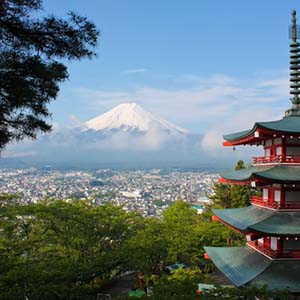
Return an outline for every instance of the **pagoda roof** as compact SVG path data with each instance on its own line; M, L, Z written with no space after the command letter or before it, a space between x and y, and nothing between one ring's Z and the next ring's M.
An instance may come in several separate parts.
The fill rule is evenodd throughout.
M229 278L232 283L238 287L244 285L252 280L260 274L270 266L273 260L271 260L247 246L241 247L203 247L208 254L211 259L217 267L225 276Z
M276 182L293 183L300 182L300 167L296 166L284 166L280 165L272 166L253 166L248 168L244 168L239 170L232 170L222 173L221 176L224 179L230 182L231 181L252 181L256 180L261 181L265 181L270 182L268 181Z
M245 232L258 232L274 236L287 235L300 235L300 212L277 211L259 207L252 205L250 206L241 208L225 209L213 209L213 213L222 221L239 230Z
M246 285L253 286L264 286L267 284L269 289L276 290L284 290L286 289L292 292L300 292L300 280L299 282L300 274L300 260L276 260L272 262L269 268L260 274Z
M247 246L241 247L205 247L206 251L218 269L224 273L224 275L230 279L234 285L238 287L243 286L266 286L270 289L287 289L293 292L300 292L300 260L271 260L258 252Z
M258 129L265 129L265 130L282 134L283 133L300 134L300 116L298 115L289 115L291 116L286 116L279 120L274 121L262 122L256 122L252 128L247 130L226 135L223 136L226 141L234 143L234 142L238 142L239 140L243 140L253 134Z

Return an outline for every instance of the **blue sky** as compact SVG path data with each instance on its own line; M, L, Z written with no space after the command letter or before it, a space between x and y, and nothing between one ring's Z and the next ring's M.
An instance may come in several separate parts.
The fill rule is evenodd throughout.
M204 0L84 0L44 0L44 12L62 16L68 11L72 10L88 17L94 21L102 33L96 51L99 56L91 61L85 60L69 63L70 80L62 84L59 98L49 107L53 113L53 124L70 125L85 121L102 113L121 102L133 101L141 104L144 108L194 132L207 134L207 143L214 147L214 139L222 133L247 128L255 120L261 121L280 117L289 106L288 74L289 56L288 26L290 22L292 9L298 9L300 21L300 2L295 0L276 1L266 0L241 1L237 0L218 1Z

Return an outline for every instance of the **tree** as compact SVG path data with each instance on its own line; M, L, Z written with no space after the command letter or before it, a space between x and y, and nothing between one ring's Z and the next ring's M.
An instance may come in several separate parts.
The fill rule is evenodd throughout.
M170 263L181 262L189 264L192 263L195 257L199 257L199 244L195 233L195 229L197 225L198 221L196 211L191 208L190 205L182 201L177 201L163 213L163 232L166 243L168 257L167 261Z
M243 160L239 160L236 165L235 168L235 170L240 170L245 168L244 161Z
M6 300L11 299L22 299L26 296L31 300L48 299L89 299L89 293L92 300L97 292L93 288L92 283L97 279L103 281L110 278L119 272L127 269L127 259L124 255L124 242L131 237L140 221L139 217L132 213L127 213L120 208L109 205L96 207L87 202L77 201L66 202L61 200L53 200L25 206L20 206L16 204L7 205L1 208L0 221L0 299Z
M92 49L96 46L99 33L92 22L72 12L69 13L69 19L65 20L51 16L40 18L33 18L32 14L42 10L42 0L1 0L0 5L0 150L4 148L6 144L15 140L21 140L26 137L36 138L38 132L47 132L51 130L51 125L47 123L47 118L51 116L46 105L56 98L59 91L58 84L68 78L67 67L58 60L79 60L83 58L92 58L95 54Z
M215 183L213 187L213 193L209 197L213 202L213 207L218 208L235 208L247 206L249 205L249 201L251 194L251 187L247 185L239 185L219 183ZM244 162L240 159L235 166L235 170L237 171L245 168Z
M162 229L163 223L161 219L155 218L150 218L145 220L144 220L143 224L136 232L127 242L126 250L128 254L128 265L129 269L134 270L141 271L145 273L152 274L152 273L157 274L161 272L163 266L166 261L167 257L167 246L164 234Z
M156 274L161 274L167 264L184 263L190 267L199 267L199 264L204 264L204 246L222 246L226 245L229 238L234 238L235 244L240 245L243 241L241 236L219 223L211 221L211 216L207 217L197 215L194 209L188 204L182 201L177 201L172 206L165 210L162 219L152 218L144 220L141 225L128 241L127 239L125 250L126 250L128 259L127 264L130 270L142 271L147 274L155 273Z

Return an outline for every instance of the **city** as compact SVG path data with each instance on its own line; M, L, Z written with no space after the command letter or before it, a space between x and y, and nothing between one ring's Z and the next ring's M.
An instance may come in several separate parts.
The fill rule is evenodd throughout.
M145 216L158 216L173 202L180 199L192 204L201 212L201 208L209 202L207 195L212 192L213 183L217 181L219 177L216 173L183 171L165 171L158 169L149 170L123 171L118 171L107 169L102 169L94 171L76 171L40 170L32 168L28 169L0 169L0 188L3 193L19 195L22 204L37 202L42 199L47 198L67 199L72 198L83 199L94 199L96 204L102 204L110 202L123 206L124 210L129 211L138 211Z

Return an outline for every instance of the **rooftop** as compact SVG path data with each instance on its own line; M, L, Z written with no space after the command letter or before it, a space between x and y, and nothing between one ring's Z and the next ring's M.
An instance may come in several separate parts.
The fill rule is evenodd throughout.
M270 289L276 289L280 290L287 289L293 292L300 292L300 260L271 260L246 245L242 247L205 247L205 249L216 266L230 279L232 283L238 287L243 286L266 286Z
M286 116L284 117L280 120L265 122L256 122L252 128L247 130L226 135L223 136L226 141L231 142L238 142L239 140L243 140L252 135L259 129L263 129L267 130L271 132L283 134L300 134L300 114L298 115L292 115Z
M280 165L272 166L254 166L238 170L230 170L221 174L222 178L228 181L241 181L239 182L248 181L256 181L254 180L261 181L274 182L295 183L300 182L300 168L296 166L284 166Z
M296 212L278 211L258 207L254 206L247 206L249 207L240 208L226 209L222 210L218 209L214 209L213 212L219 219L233 227L241 231L248 232L258 232L274 236L287 235L299 235L300 231L300 211Z

